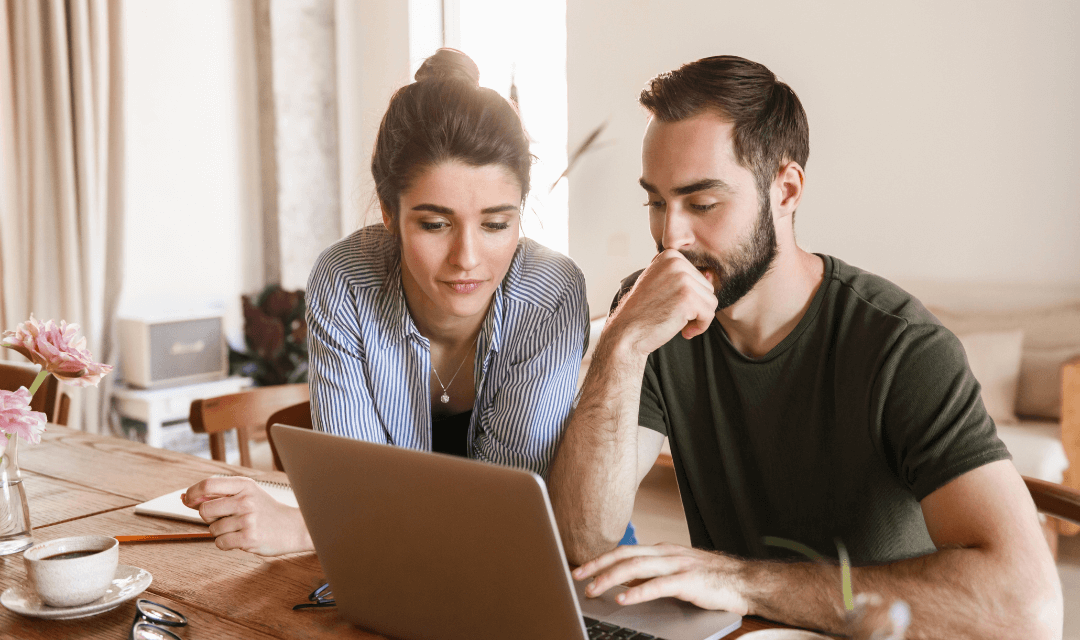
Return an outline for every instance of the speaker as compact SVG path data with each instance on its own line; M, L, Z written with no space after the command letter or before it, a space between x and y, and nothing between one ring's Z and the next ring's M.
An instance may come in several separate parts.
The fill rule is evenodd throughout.
M224 321L222 316L210 316L179 319L155 320L135 318L121 318L118 322L120 361L126 383L132 386L151 389L217 380L228 376L228 351L224 333Z

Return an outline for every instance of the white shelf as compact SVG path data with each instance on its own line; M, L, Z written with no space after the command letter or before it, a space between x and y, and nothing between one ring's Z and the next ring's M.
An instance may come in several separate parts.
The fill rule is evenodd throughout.
M161 449L163 443L162 423L170 421L188 418L192 401L240 392L253 386L254 381L250 378L236 376L214 381L156 389L143 389L121 385L115 387L112 395L114 408L120 416L144 422L147 426L147 444Z

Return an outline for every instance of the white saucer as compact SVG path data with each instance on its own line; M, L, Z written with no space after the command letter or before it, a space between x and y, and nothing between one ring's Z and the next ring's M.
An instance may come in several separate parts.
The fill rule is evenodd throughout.
M767 629L754 631L746 634L741 637L750 640L831 640L826 636L807 631L794 629L778 629Z
M120 564L117 568L112 584L102 597L92 602L82 605L70 607L54 607L44 604L29 583L9 588L0 595L0 603L10 610L25 616L48 619L63 620L92 616L112 609L142 593L152 583L152 575L147 571L139 568Z

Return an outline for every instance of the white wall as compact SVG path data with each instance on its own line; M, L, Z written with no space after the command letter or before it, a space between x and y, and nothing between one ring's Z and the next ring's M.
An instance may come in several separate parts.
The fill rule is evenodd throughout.
M123 290L120 315L177 315L210 309L225 313L227 329L234 340L242 334L241 293L255 291L261 284L261 253L251 237L259 238L258 217L257 126L249 4L213 0L129 0L123 3L126 222Z
M639 186L640 141L645 121L635 97L651 76L708 55L737 54L765 64L796 90L809 116L811 141L806 194L796 220L797 239L805 249L833 254L852 264L898 281L923 280L1080 283L1080 165L1074 159L1080 144L1080 4L1071 1L915 2L893 3L776 1L768 3L691 0L568 0L569 143L573 149L595 125L608 118L607 145L583 159L570 181L570 252L586 272L593 314L605 311L622 277L645 264L655 251Z

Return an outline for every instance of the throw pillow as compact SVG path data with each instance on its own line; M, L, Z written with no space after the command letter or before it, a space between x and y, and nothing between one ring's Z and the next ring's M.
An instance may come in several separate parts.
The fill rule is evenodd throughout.
M1029 343L1025 348L1022 360L1016 407L1017 416L1028 416L1050 420L1060 420L1062 411L1062 382L1061 371L1063 364L1080 355L1080 344L1053 348L1033 348Z
M1024 333L1021 329L1011 331L985 331L958 335L966 353L971 371L982 387L982 399L988 413L996 423L1017 423L1015 408Z

